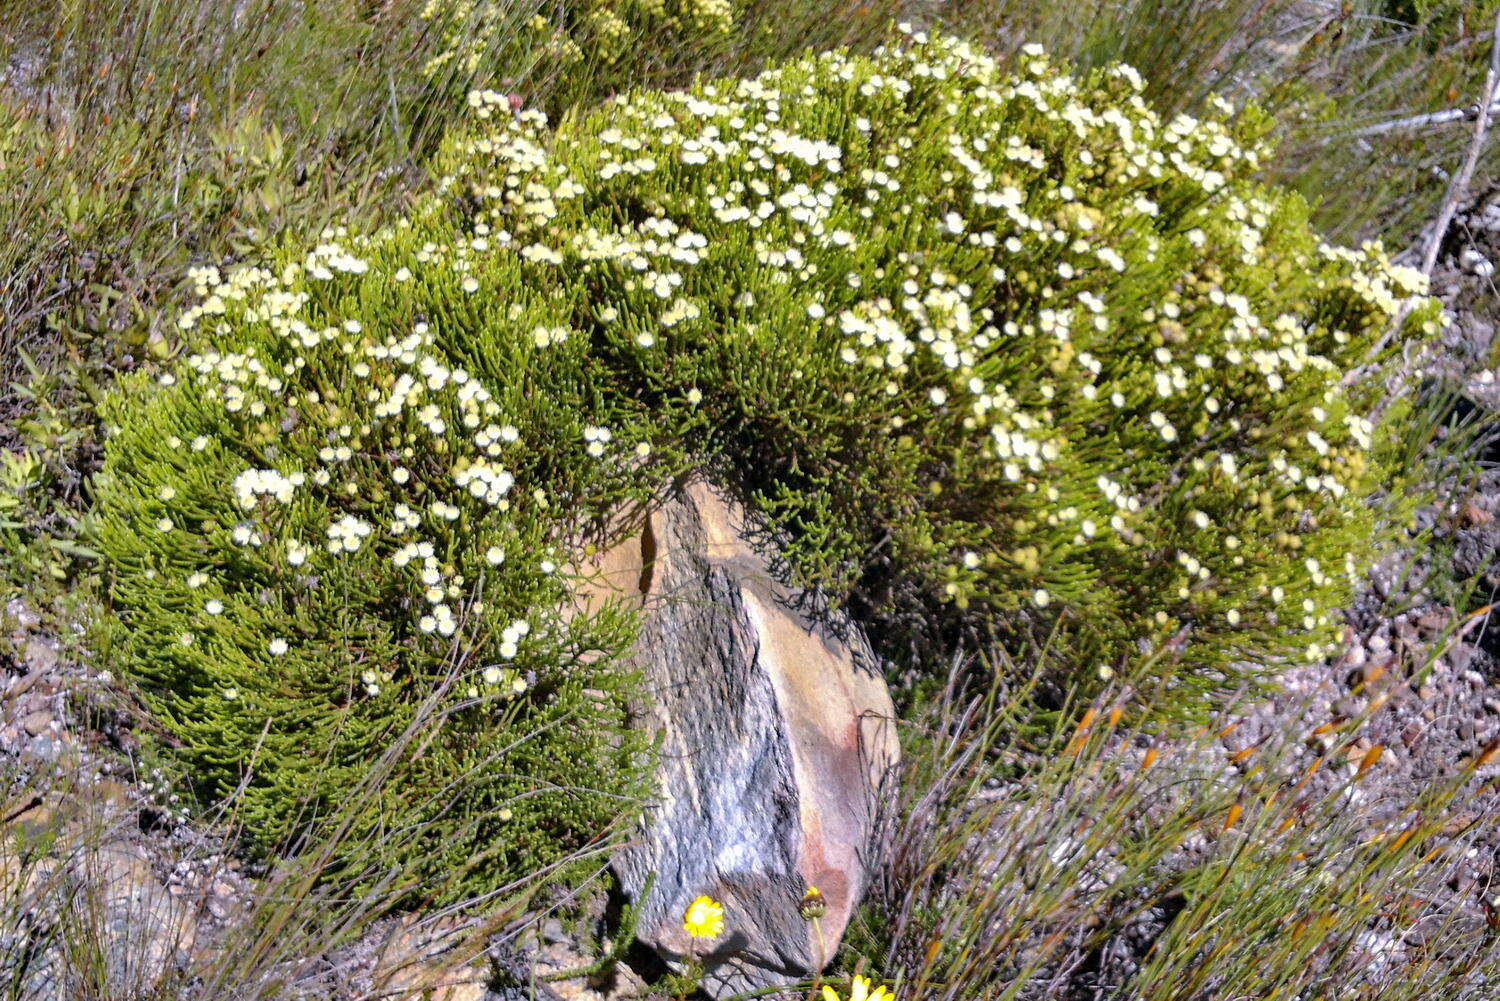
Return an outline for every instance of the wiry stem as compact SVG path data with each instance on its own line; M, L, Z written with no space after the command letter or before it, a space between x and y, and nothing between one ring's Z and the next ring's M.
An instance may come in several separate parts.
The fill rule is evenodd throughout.
M1461 202L1467 191L1487 137L1491 113L1477 114L1478 108L1497 109L1496 95L1500 80L1500 14L1492 32L1490 62L1479 100L1475 105L1475 129L1461 168L1453 177L1428 237L1420 269L1430 282L1441 248L1443 239ZM1348 385L1368 374L1368 367L1404 325L1412 307L1412 299L1401 307L1385 333L1369 351L1360 365L1351 370L1343 384Z
M1491 114L1476 114L1474 134L1460 172L1453 178L1428 241L1421 270L1430 278L1436 265L1443 238L1462 199L1467 191L1487 136ZM1498 14L1492 35L1490 64L1477 108L1494 109L1496 102L1496 91L1500 81L1500 14Z
M1395 132L1446 124L1453 122L1493 118L1500 115L1500 101L1491 101L1482 115L1480 109L1486 107L1483 102L1464 107L1450 109L1381 122L1343 133L1337 138L1359 138Z

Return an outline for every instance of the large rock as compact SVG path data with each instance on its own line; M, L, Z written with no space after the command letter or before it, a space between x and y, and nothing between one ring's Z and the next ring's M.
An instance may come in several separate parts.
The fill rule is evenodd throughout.
M190 912L161 884L141 848L122 840L104 839L99 843L66 829L50 853L28 850L10 827L0 828L0 901L5 917L0 922L0 978L14 992L4 995L28 1001L53 1001L96 996L108 985L130 985L138 996L170 993L196 941L197 928Z
M827 964L869 879L875 799L898 756L891 700L867 643L849 624L816 621L799 612L749 539L757 534L741 510L716 488L692 481L647 513L628 516L622 541L593 559L589 579L580 589L580 606L592 610L617 601L644 613L636 655L648 682L639 722L660 734L659 799L648 809L638 838L612 860L627 893L637 898L654 872L655 886L644 905L637 935L669 960L682 960L693 947L682 925L683 910L701 893L725 904L726 933L693 953L705 967L704 986L714 996L795 982ZM799 905L808 886L816 886L826 899L826 912L816 927L801 915Z
M424 919L408 914L393 921L376 947L368 980L370 990L361 996L385 998L391 1001L484 1001L490 994L486 986L491 978L481 945L472 941L463 922L453 918Z

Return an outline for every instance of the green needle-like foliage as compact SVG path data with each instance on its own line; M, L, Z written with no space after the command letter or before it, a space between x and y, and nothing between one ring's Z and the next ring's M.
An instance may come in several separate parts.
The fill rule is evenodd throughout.
M441 865L493 848L499 861L475 876L495 885L589 839L638 792L639 739L624 735L630 680L616 668L630 623L567 616L574 548L589 525L689 468L708 468L745 491L783 539L792 576L877 620L976 630L1021 642L1046 635L1082 679L1154 668L1191 694L1237 684L1240 660L1320 654L1360 571L1400 521L1376 498L1391 476L1393 406L1371 423L1376 380L1350 377L1398 323L1395 349L1436 329L1439 313L1414 272L1392 267L1377 246L1350 252L1321 243L1299 198L1257 183L1257 116L1158 119L1127 67L1070 78L1030 48L1013 76L965 43L917 36L866 57L837 52L797 59L750 79L627 94L553 127L492 91L471 95L476 125L445 144L438 183L403 222L367 236L336 231L261 267L199 274L199 301L180 322L195 350L154 383L135 377L113 396L100 508L123 659L205 786L222 792L244 781L269 841L289 835L437 696L444 720L394 789L462 831L439 842Z

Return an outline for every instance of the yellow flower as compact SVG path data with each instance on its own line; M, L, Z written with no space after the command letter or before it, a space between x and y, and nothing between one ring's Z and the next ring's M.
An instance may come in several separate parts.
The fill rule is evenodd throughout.
M684 915L684 928L692 938L714 938L722 934L724 926L722 905L709 896L698 896L688 907Z
M867 977L857 976L852 979L849 993L848 1001L895 1001L895 996L887 987L883 986L876 987L871 991L871 982ZM838 993L830 986L824 985L821 990L824 1001L843 1001Z

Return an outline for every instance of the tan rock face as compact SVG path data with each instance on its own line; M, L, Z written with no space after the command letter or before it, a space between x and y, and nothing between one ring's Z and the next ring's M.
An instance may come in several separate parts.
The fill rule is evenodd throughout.
M712 486L690 482L649 514L628 515L624 540L591 560L589 579L578 593L581 610L621 602L644 613L636 657L647 679L648 702L639 709L639 724L660 734L659 800L649 808L637 843L618 852L613 863L628 893L638 896L655 874L637 934L670 960L692 955L704 962L706 989L716 995L786 984L806 977L830 958L869 879L874 802L898 754L890 696L863 635L847 623L815 621L803 613L748 539L756 533L743 512ZM680 920L685 909L701 893L725 904L726 934L710 942L690 942ZM802 917L798 906L808 886L817 886L827 901L819 927Z
M64 827L48 829L59 837L50 854L39 854L33 842L14 837L16 828L0 826L0 898L9 913L22 917L0 935L0 972L17 996L32 1001L57 1001L87 995L86 985L100 983L136 985L141 996L173 981L196 945L197 925L189 909L162 885L143 851L123 840L96 837ZM77 945L86 944L89 952L78 952Z
M396 925L375 958L371 981L373 995L398 1001L482 1001L489 993L486 986L489 974L480 949L465 940L460 923L453 921L422 922L409 917Z
M595 957L577 949L573 942L553 942L542 947L534 958L533 973L538 981L537 998L546 1001L626 1001L650 995L649 986L624 963L609 964L602 969L572 976L567 974L587 969L596 963Z

